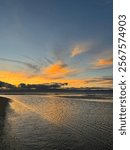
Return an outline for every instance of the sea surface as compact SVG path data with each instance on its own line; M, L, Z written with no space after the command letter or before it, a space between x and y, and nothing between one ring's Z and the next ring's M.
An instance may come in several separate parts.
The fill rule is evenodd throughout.
M86 97L82 98L82 95L76 97L69 95L68 98L66 94L59 95L53 94L47 94L45 95L5 95L4 97L10 98L12 100L7 108L4 116L1 120L0 127L0 150L112 150L113 138L113 114L113 106L112 97L104 98L98 98L90 99Z

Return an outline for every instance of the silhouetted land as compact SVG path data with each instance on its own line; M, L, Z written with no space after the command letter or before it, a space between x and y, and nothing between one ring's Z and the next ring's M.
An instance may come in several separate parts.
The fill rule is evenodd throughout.
M87 94L96 93L101 94L99 93L110 94L108 93L112 94L113 90L110 88L90 87L92 88L87 87L81 88L72 88L74 87L70 88L69 88L65 86L69 84L67 83L54 83L38 84L26 84L22 83L17 86L17 87L14 85L0 81L0 94L22 94L26 95L27 94L33 94L31 95L36 94L34 95L44 94L49 92L50 93L66 93Z

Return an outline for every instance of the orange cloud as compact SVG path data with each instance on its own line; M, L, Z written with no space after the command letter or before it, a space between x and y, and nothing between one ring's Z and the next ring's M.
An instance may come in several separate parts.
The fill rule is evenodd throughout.
M98 59L93 68L94 69L99 69L106 68L110 67L113 63L113 59L111 58L106 59L102 58L103 59Z
M99 59L97 63L97 65L101 65L99 66L106 65L111 65L113 61L111 57L110 59Z
M76 72L75 71L75 70L70 68L66 65L59 61L60 62L57 62L53 64L52 64L47 67L43 69L43 74L48 78L52 78L53 79L58 78L56 79L60 78L63 78L67 76L71 75Z

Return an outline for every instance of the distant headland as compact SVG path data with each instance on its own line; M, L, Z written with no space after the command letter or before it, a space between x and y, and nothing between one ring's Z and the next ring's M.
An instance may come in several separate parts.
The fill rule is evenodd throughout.
M0 94L37 94L35 93L39 94L49 92L58 92L62 93L63 92L76 93L74 92L78 93L82 93L83 91L83 93L90 92L88 93L94 92L94 91L99 93L102 92L112 93L113 91L113 89L109 88L93 87L82 87L78 88L72 87L67 87L68 83L57 83L53 82L53 83L35 84L29 84L21 83L17 86L4 82L0 81Z

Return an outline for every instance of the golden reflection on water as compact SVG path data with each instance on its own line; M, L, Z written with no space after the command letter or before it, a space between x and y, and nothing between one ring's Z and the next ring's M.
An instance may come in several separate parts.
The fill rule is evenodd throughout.
M27 112L32 108L27 105L17 100L13 100L13 102L11 104L11 108L17 112L18 113L23 114Z
M43 117L49 121L58 125L62 125L64 123L70 118L71 114L70 110L70 106L69 106L65 103L59 101L53 100L55 101L51 101L51 103L47 103L45 106L44 104L42 112Z
M52 97L46 97L46 98L45 102L43 98L43 101L34 104L30 102L29 104L27 103L22 102L18 99L13 99L13 102L11 104L12 109L16 111L16 112L21 114L24 115L31 112L31 113L35 113L39 115L44 119L48 121L57 125L61 125L70 119L71 117L72 110L71 109L71 105L66 102L61 100L57 100L56 98Z

